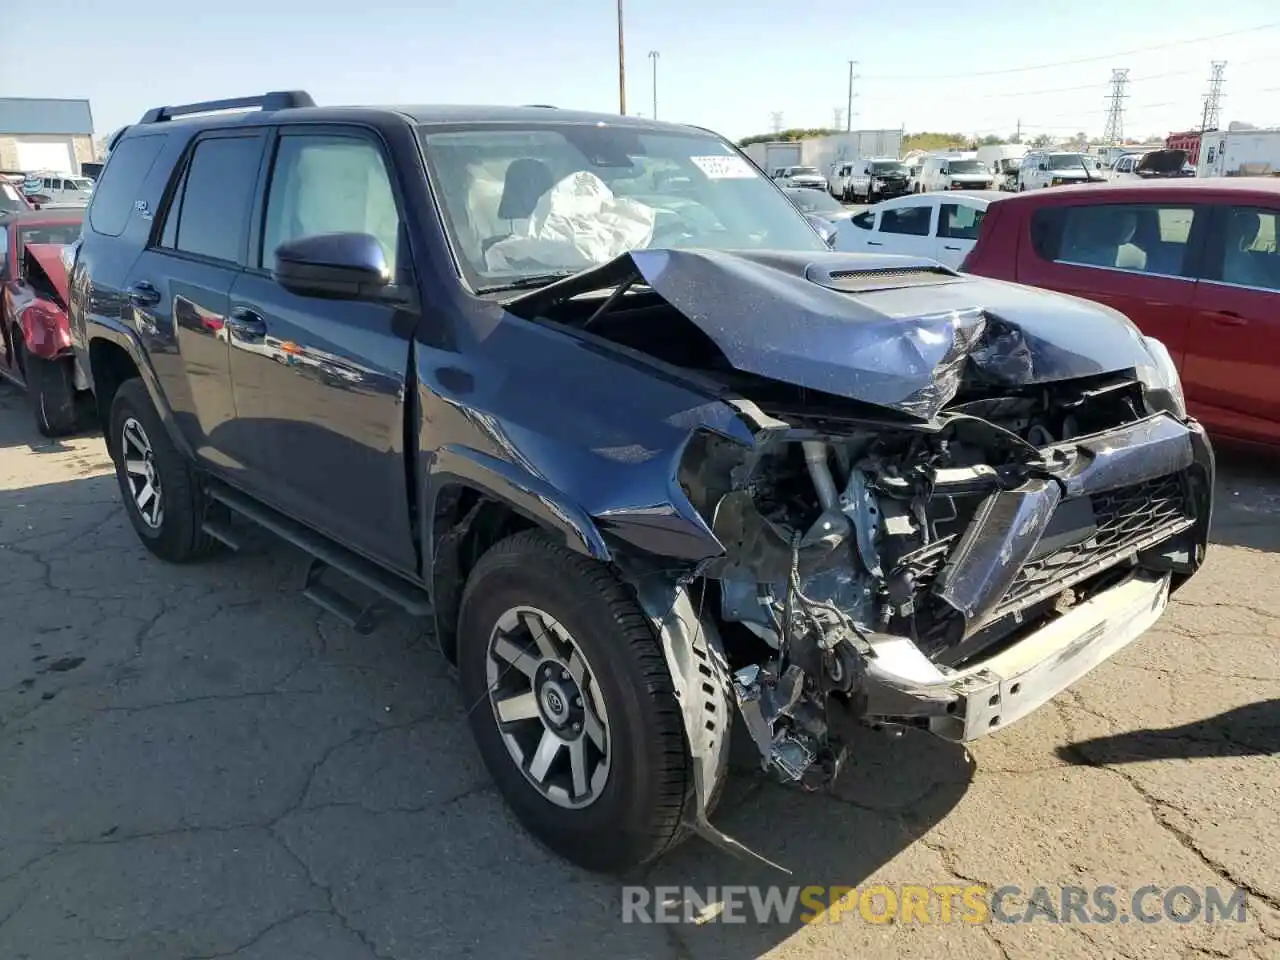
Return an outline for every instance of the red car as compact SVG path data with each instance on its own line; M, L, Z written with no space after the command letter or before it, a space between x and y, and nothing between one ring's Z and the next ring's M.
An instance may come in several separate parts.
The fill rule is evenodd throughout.
M39 430L46 436L60 436L74 431L77 425L77 375L71 344L66 309L68 301L67 272L61 257L63 248L80 237L83 210L53 210L0 214L0 374L28 391Z
M1190 412L1223 439L1280 446L1280 249L1280 178L1190 178L1147 183L1121 183L1066 187L1011 196L989 206L976 245L962 265L962 271L1072 294L1113 307L1128 316L1143 333L1164 342L1179 370Z

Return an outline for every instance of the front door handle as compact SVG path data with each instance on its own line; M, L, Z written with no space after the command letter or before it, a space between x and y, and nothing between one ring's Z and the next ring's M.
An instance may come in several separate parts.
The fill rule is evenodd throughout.
M959 251L962 249L958 246L944 245L943 249L951 251Z
M138 307L152 307L159 303L161 298L159 291L151 283L144 281L140 281L129 287L128 298L131 304Z
M232 310L227 321L227 325L238 338L245 340L258 340L264 337L267 331L265 320L257 313L250 309L241 307Z
M865 242L869 246L883 246L883 242L869 240Z
M1215 311L1212 315L1213 321L1219 325L1228 326L1244 326L1248 324L1248 320L1235 311L1225 310Z

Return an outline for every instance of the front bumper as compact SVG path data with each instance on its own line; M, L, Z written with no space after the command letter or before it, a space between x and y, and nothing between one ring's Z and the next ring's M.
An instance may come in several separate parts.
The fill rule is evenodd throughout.
M1170 574L1138 574L1085 602L991 658L963 671L945 674L907 640L895 638L877 647L875 659L869 664L866 719L872 722L901 722L906 717L923 719L929 731L947 740L967 742L995 732L1023 718L1142 635L1158 620L1169 602Z
M1020 637L990 656L977 655L950 668L905 636L873 636L861 690L860 718L873 723L921 726L948 740L967 741L992 733L1024 717L1148 630L1163 612L1171 592L1201 565L1207 545L1215 467L1212 449L1200 424L1162 415L1059 446L1077 448L1076 465L1047 487L1029 485L1009 495L1028 498L1009 511L1000 506L977 522L952 556L961 575L942 588L958 609L968 613L971 632L1003 617L1016 617L1078 583L1108 570L1130 570L1126 577ZM1056 508L1058 492L1066 498L1107 497L1141 482L1165 482L1176 477L1184 486L1192 515L1181 520L1167 516L1152 527L1128 526L1123 542L1106 533L1106 548L1083 553L1077 549L1032 561L1027 539L1038 540ZM1029 590L1024 570L1053 571ZM1031 502L1049 494L1052 503ZM1101 523L1095 541L1104 537Z

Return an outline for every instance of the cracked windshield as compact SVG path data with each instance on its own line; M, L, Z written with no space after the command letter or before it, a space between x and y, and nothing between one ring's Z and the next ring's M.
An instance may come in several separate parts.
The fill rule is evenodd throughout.
M461 4L117 1L72 5L59 32L11 2L0 23L0 960L880 960L1280 960L1280 324L1280 9L1274 0L987 6L927 0L900 9L654 0Z

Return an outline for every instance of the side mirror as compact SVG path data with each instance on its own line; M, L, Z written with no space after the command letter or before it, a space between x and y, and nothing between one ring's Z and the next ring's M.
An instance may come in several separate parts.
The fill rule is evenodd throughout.
M833 248L837 238L838 232L837 227L832 222L814 214L805 214L806 218L810 224L818 233L829 248Z
M371 297L392 283L391 273L380 242L372 235L361 233L330 233L307 236L282 244L276 249L273 277L282 287L298 295L344 299L361 299Z

